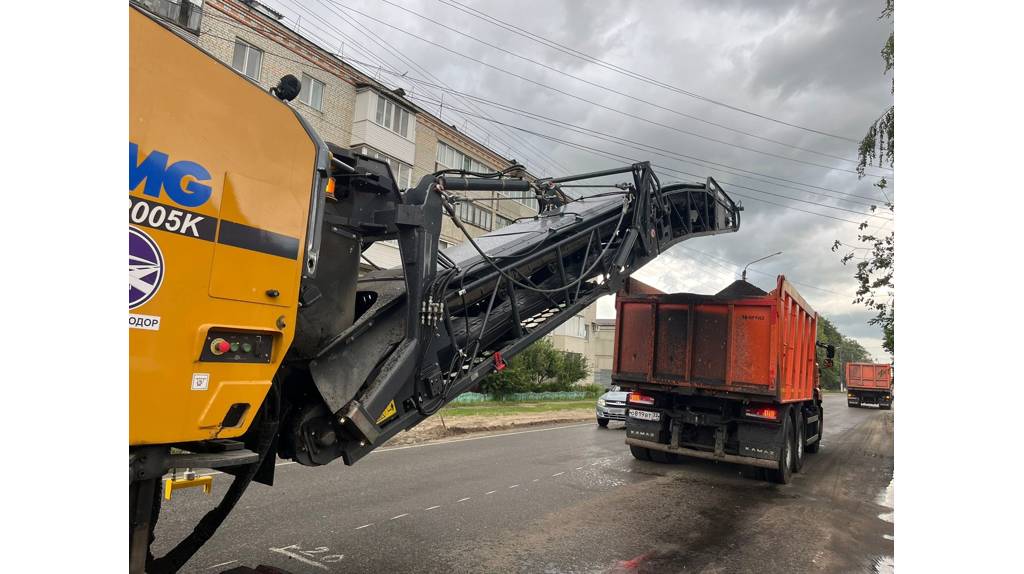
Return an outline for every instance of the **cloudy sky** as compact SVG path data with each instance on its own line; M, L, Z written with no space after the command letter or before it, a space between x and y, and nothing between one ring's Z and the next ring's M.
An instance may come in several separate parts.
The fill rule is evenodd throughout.
M443 118L542 176L608 168L618 163L609 156L652 160L663 182L692 181L712 175L745 209L739 233L685 241L636 274L639 279L667 291L714 292L733 281L744 263L781 250L783 254L752 267L747 279L769 291L778 273L785 273L818 312L832 319L843 333L860 341L878 359L889 360L881 347L880 330L866 324L871 312L851 303L855 286L851 269L830 248L835 239L856 245L857 223L868 220L872 231L886 232L894 226L886 209L868 217L869 205L884 203L872 176L859 180L853 172L856 144L870 123L891 105L890 76L884 76L880 52L891 23L879 20L881 0L810 1L758 0L591 2L567 0L266 0L286 16L286 23L344 56L388 85L404 87L426 109L439 113L441 85L445 86ZM529 34L601 61L603 65L531 40ZM522 35L486 20L486 15L526 31ZM614 314L610 301L601 301L600 316ZM530 118L481 100L536 114ZM874 168L869 173L889 175L891 198L894 184L890 171ZM786 125L782 122L848 138L842 139ZM604 140L569 128L606 133ZM589 152L551 138L598 149ZM640 151L629 140L657 148ZM709 100L754 113L744 113Z

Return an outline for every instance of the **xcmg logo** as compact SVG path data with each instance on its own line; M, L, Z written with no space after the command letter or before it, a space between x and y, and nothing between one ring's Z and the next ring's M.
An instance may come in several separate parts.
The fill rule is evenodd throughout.
M134 190L144 182L143 194L156 198L160 197L162 189L172 201L185 207L197 207L209 200L213 189L206 184L211 178L209 171L198 163L191 161L179 161L168 165L169 158L166 153L154 150L144 158L140 158L138 144L129 142L129 191Z

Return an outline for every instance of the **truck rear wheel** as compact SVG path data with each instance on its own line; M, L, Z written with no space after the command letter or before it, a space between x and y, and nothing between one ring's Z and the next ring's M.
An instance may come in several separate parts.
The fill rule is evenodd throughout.
M633 457L638 460L646 461L650 461L651 457L650 455L651 451L647 448L630 445L630 451Z
M790 417L788 415L783 418L783 443L781 446L778 459L776 462L776 468L766 470L770 481L780 484L788 484L791 480L793 466L794 450L794 431Z

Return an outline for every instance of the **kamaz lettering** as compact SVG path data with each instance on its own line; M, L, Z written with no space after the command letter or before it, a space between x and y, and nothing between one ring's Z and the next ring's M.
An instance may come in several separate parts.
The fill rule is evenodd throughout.
M144 183L143 195L159 198L162 189L173 202L186 207L197 207L209 200L213 189L204 183L212 179L209 171L197 163L190 161L178 161L168 166L169 155L155 149L140 161L138 144L129 142L129 190L133 191Z

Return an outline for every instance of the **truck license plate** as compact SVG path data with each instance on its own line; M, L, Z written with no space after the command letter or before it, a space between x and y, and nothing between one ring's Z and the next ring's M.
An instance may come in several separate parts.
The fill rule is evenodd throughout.
M640 410L630 409L629 413L629 417L641 420L656 421L660 421L661 413L657 412L653 412Z

